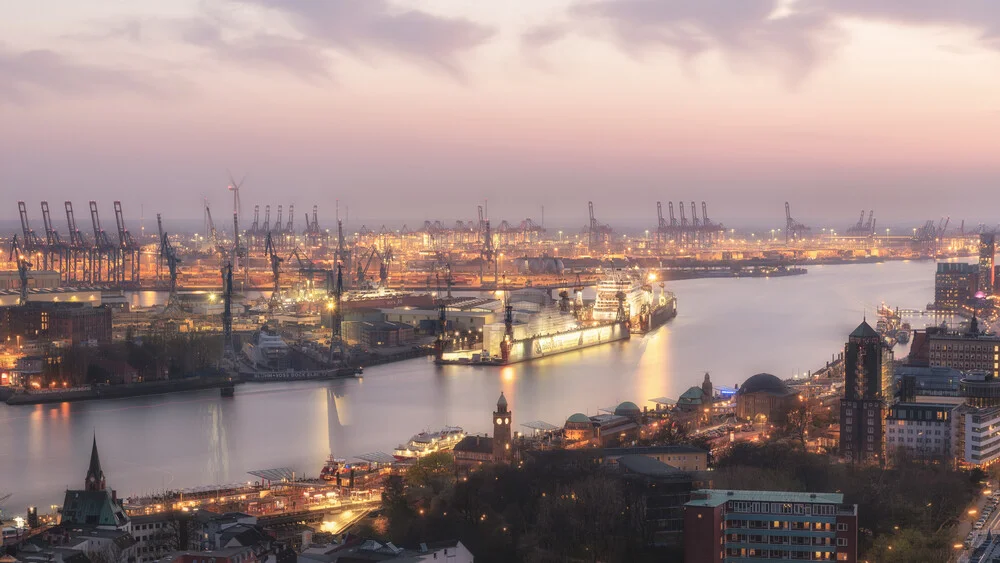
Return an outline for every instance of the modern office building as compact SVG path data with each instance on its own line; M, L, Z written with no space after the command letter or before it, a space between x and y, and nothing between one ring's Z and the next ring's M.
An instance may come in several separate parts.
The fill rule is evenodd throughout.
M994 464L1000 457L1000 406L985 407L979 408L962 405L955 410L955 453L959 465L966 467L984 467Z
M938 263L935 278L935 298L934 303L936 308L942 310L957 310L969 300L978 289L979 269L978 264L958 263Z
M893 358L891 349L885 345L881 336L866 322L862 322L849 336L845 349L845 389L840 411L840 455L850 462L859 463L881 463L884 459L884 428L886 408L892 404L894 395Z
M691 492L691 499L684 507L684 550L686 563L740 563L752 561L857 561L857 505L843 503L843 495L839 493L805 493L774 491L745 491L702 489Z
M978 290L988 295L992 295L995 285L995 278L994 259L996 251L996 233L983 233L980 235L979 252L979 260L978 264L979 268Z
M928 461L950 461L953 454L952 440L953 428L953 413L958 405L945 403L898 403L889 407L886 422L886 454L890 460L914 459Z

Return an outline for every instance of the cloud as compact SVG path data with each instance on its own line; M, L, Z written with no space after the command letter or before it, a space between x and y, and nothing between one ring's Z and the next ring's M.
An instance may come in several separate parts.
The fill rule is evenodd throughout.
M72 96L83 96L111 92L126 91L143 94L157 94L156 90L140 75L132 71L80 62L52 50L42 49L19 51L5 45L0 44L0 96L0 103L28 104L43 96L57 95Z
M652 47L663 47L676 51L687 59L711 51L721 51L732 61L777 66L794 79L809 71L816 63L830 54L836 42L836 32L828 13L795 4L792 10L781 0L611 0L586 0L570 8L570 16L577 20L596 23L613 37L622 48L635 55Z
M521 35L522 45L527 48L532 49L542 48L558 41L570 35L570 29L564 24L546 24L531 28Z
M980 31L980 42L993 49L1000 49L1000 2L988 0L799 0L811 9L827 11L834 14L873 20L881 20L911 25L942 25L966 27Z
M284 16L303 35L330 48L363 58L372 53L387 54L440 68L459 78L463 74L460 61L464 53L483 44L495 34L493 29L466 19L443 17L417 10L407 9L401 10L391 9L386 0L347 0L325 1L303 0L238 0L260 6Z
M226 24L206 17L160 22L161 26L168 28L173 35L189 45L207 50L221 61L256 67L268 67L286 71L307 81L330 79L330 58L319 45L312 41L293 38L257 31L227 39L225 32Z

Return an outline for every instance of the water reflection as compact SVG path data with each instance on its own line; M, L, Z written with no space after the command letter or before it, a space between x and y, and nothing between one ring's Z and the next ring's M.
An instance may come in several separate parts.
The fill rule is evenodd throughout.
M471 432L491 432L491 416L501 389L509 399L516 428L536 419L560 426L573 411L591 413L626 400L650 407L649 399L662 396L675 398L710 372L716 385L733 385L762 370L785 378L819 367L843 346L845 335L857 325L864 311L873 312L882 301L898 307L923 308L933 297L933 262L892 263L879 266L855 265L811 268L809 275L789 278L690 280L668 284L678 296L680 315L665 327L644 337L505 368L439 367L424 358L366 369L364 380L240 385L233 399L221 399L216 390L99 402L0 408L0 489L15 492L8 508L56 503L65 487L82 485L93 431L97 433L108 483L125 495L163 489L247 480L246 470L286 467L315 476L329 454L347 458L374 451L388 452L420 430L458 424Z

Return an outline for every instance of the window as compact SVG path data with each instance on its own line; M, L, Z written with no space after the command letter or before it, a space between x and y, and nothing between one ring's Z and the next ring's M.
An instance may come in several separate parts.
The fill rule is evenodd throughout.
M837 526L837 531L839 532L843 532L848 531L848 525L844 523L838 523Z
M837 541L837 546L840 547L846 547L848 543L847 539L845 538L838 538Z

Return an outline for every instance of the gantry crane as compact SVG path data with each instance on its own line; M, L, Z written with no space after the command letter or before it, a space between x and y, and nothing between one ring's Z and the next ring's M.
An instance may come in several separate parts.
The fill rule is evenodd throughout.
M800 239L811 231L810 227L807 226L794 220L790 212L790 207L789 202L785 201L786 223L785 240L786 244L790 241Z
M95 249L77 227L71 201L65 201L65 209L70 238L69 245L69 252L70 260L68 268L68 278L72 280L80 279L88 283L92 283L92 266L95 253ZM76 277L79 271L80 276Z

